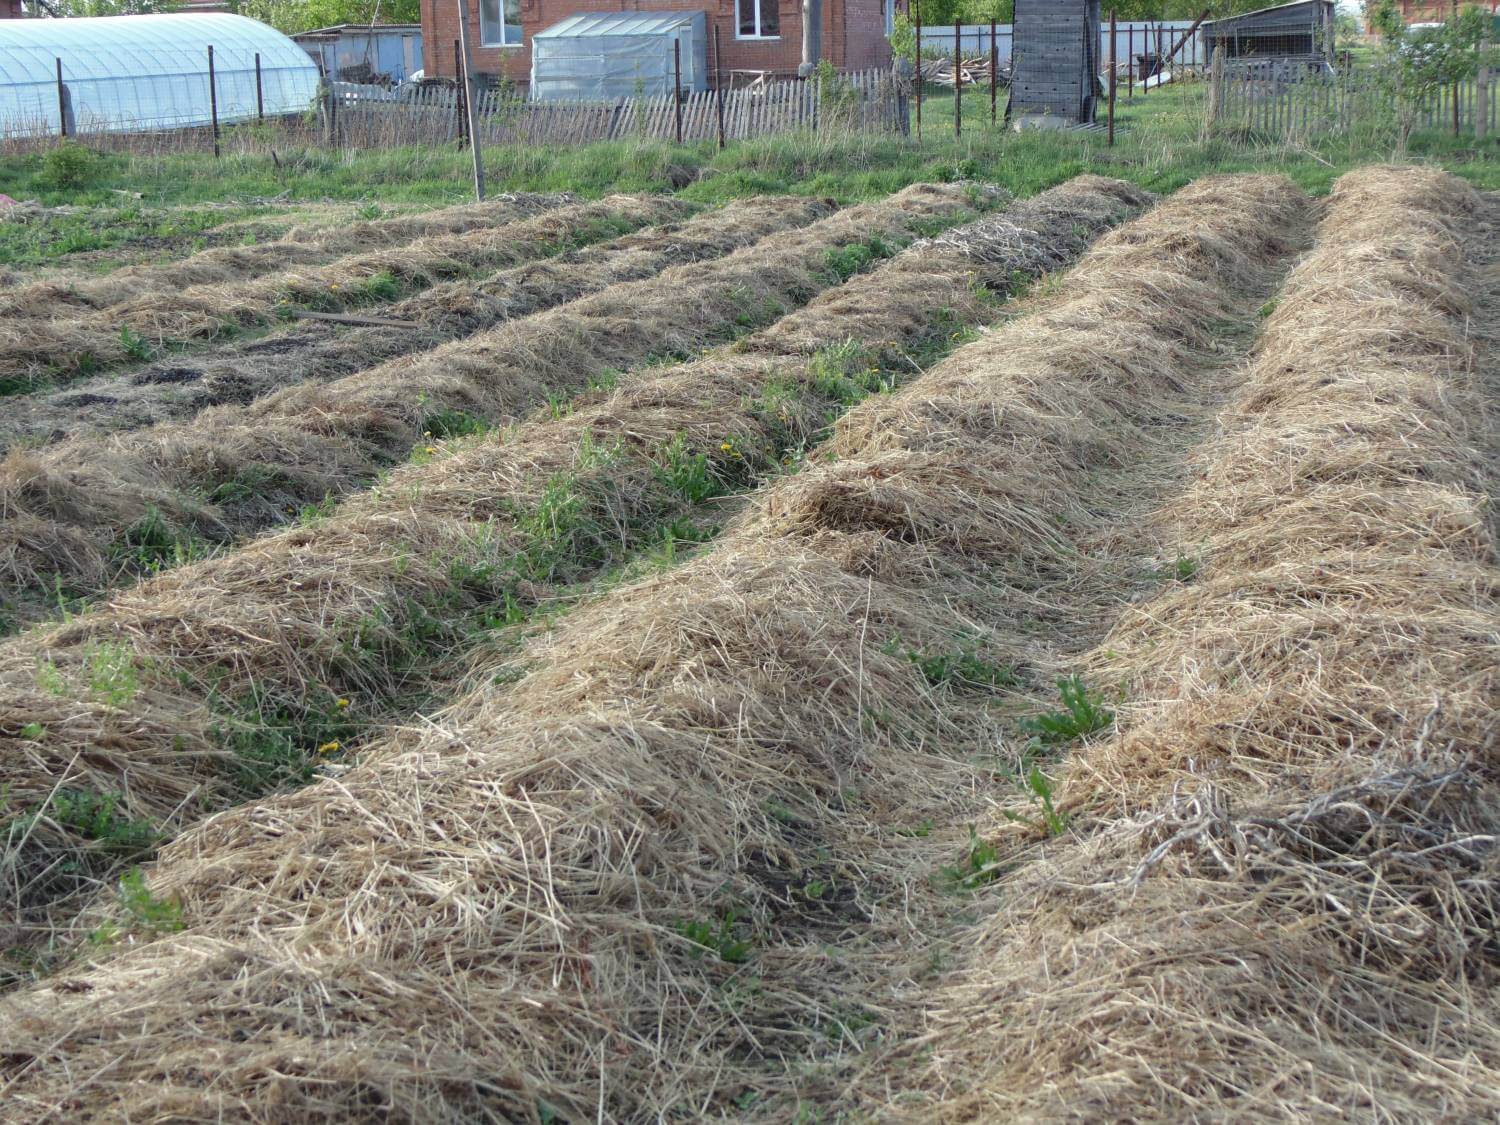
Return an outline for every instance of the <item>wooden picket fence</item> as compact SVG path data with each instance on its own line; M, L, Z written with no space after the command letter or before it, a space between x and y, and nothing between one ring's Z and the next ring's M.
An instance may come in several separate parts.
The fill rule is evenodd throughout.
M1500 109L1500 84L1482 73L1415 98L1394 99L1388 86L1371 69L1358 67L1329 68L1288 61L1261 61L1212 66L1207 112L1212 126L1246 129L1264 137L1289 141L1333 133L1346 133L1355 128L1405 125L1414 130L1444 130L1463 135L1492 136Z
M906 132L906 96L888 69L843 73L833 82L789 80L769 82L754 89L684 92L681 107L681 140L691 142L718 138L722 99L723 131L727 141L806 129ZM482 144L579 144L612 139L674 140L678 135L678 115L672 94L600 101L529 101L502 90L485 90L475 102ZM333 141L341 146L361 148L452 142L461 139L466 126L456 87L386 88L335 83L323 112Z

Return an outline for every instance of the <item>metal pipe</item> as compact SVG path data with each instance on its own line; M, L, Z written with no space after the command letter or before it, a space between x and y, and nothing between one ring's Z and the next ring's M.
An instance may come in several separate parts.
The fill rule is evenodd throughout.
M216 159L220 157L220 137L217 105L214 48L210 44L207 49L208 71L213 149Z

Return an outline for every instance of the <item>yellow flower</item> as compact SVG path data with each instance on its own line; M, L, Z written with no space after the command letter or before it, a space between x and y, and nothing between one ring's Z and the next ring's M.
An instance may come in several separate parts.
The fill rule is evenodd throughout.
M430 455L436 453L436 447L430 445L425 447L425 452Z
M721 443L721 450L727 452L733 452L733 447L732 442L725 442Z
M341 698L336 701L336 707L342 709L350 707L350 700L346 698Z
M331 291L337 291L340 287L338 283L331 283L329 287Z
M340 748L340 744L337 740L333 740L320 745L317 749L318 753L325 754L336 752Z

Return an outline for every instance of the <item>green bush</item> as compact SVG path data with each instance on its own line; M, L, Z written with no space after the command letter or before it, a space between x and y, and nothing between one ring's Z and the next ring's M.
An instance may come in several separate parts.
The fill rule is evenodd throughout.
M99 172L100 159L96 153L74 142L64 141L44 155L42 172L38 179L44 186L57 189L76 189L88 186Z

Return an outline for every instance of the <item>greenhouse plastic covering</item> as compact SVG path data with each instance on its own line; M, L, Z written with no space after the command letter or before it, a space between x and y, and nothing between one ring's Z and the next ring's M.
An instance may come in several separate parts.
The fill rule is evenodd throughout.
M674 42L681 42L682 87L686 91L707 89L707 13L700 11L634 12L580 13L534 34L532 42L532 96L537 99L599 100L669 94L673 88L675 59Z
M65 103L70 117L69 132L125 132L202 126L211 123L207 48L213 47L219 120L226 123L257 118L255 58L259 53L264 112L267 116L305 112L318 90L317 66L302 48L271 27L245 17L216 13L49 19L0 20L0 135L59 134L61 112L56 66L61 59Z

